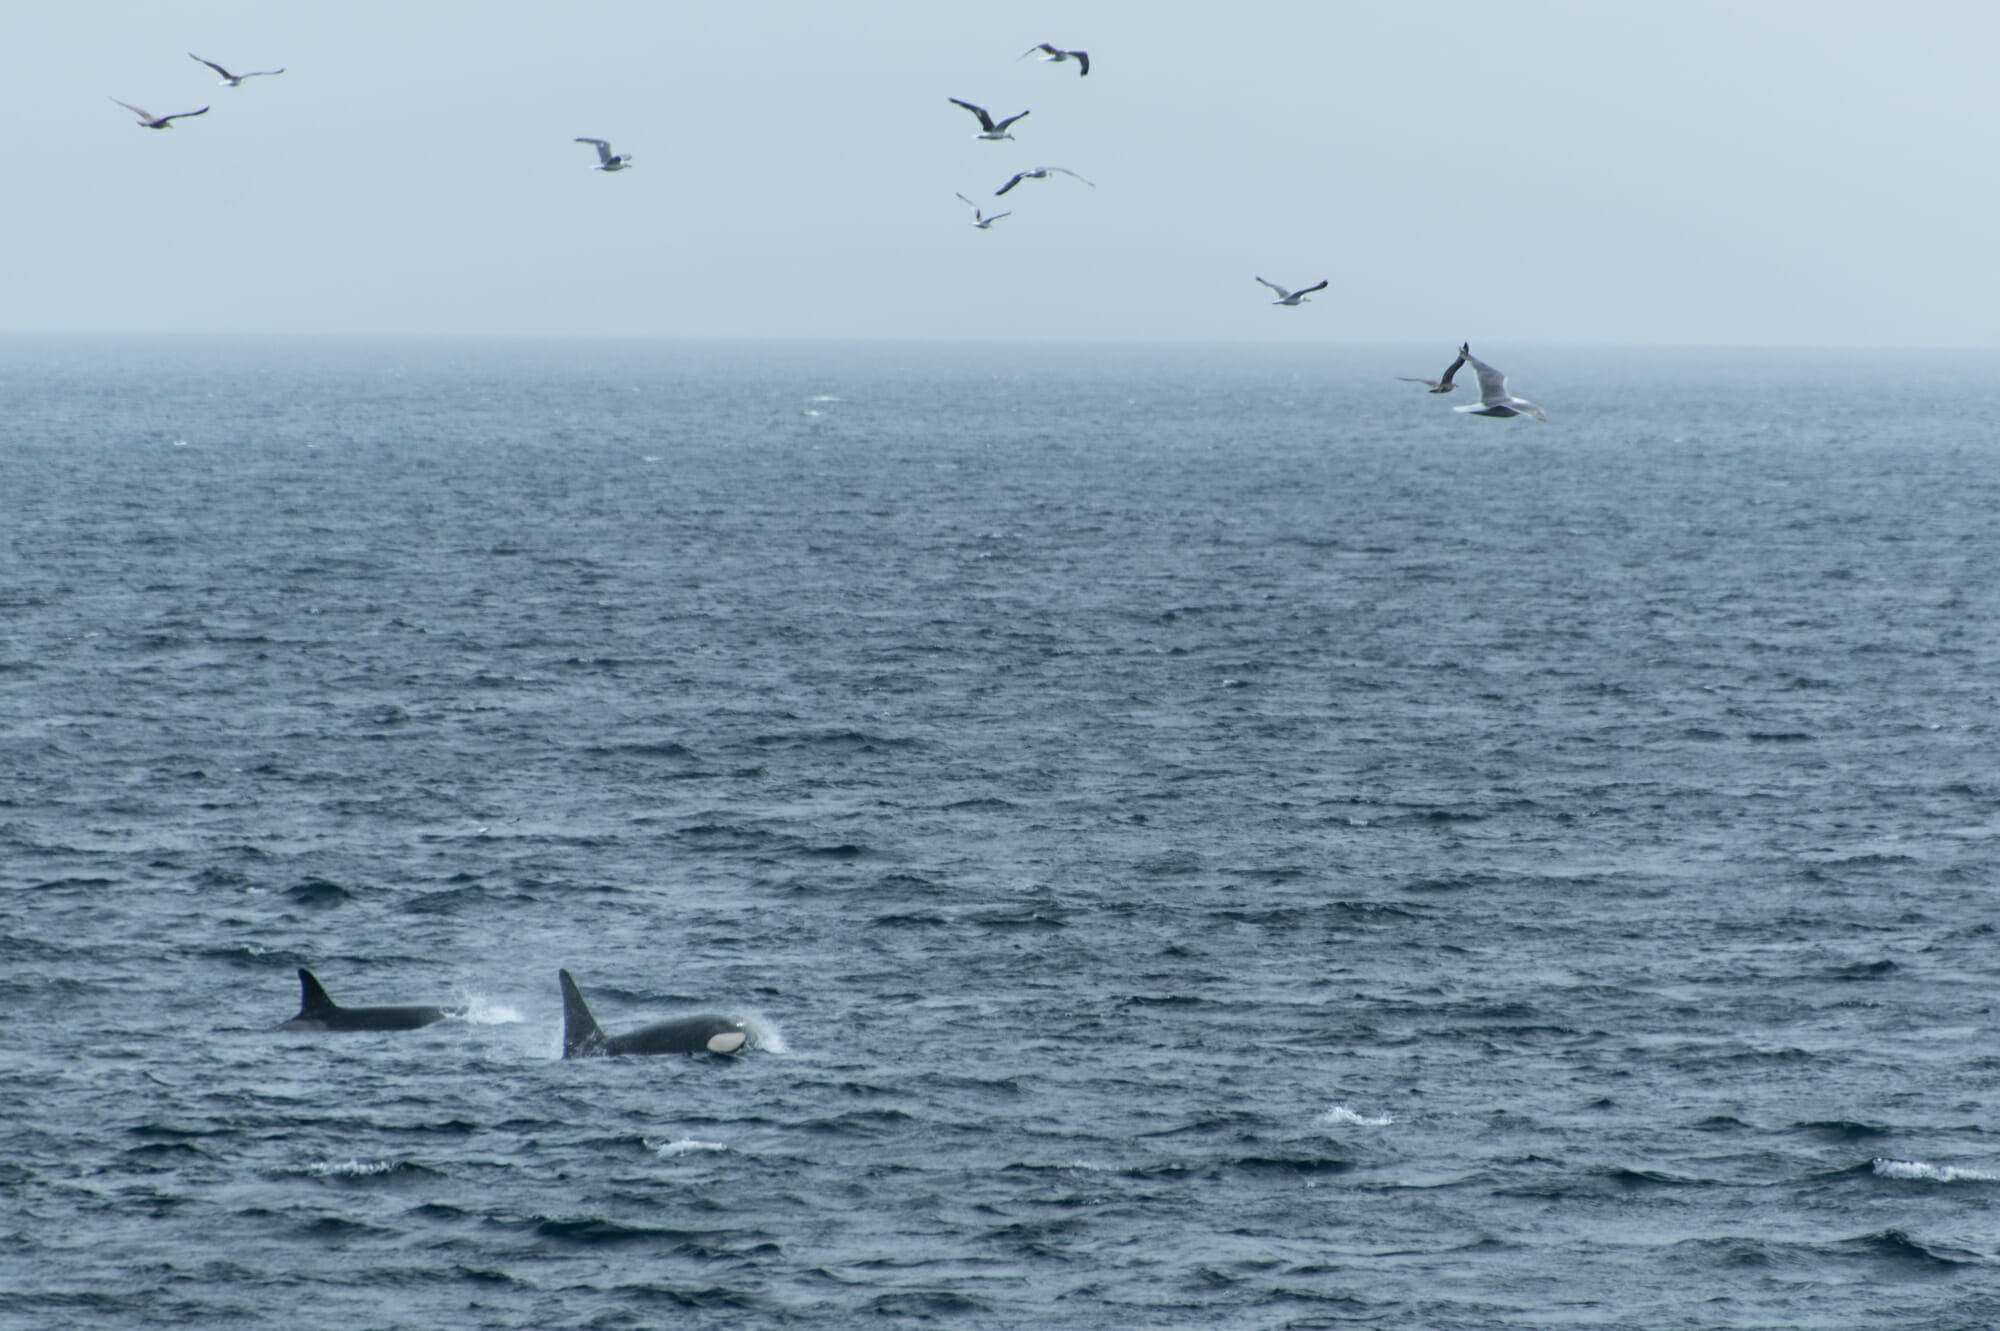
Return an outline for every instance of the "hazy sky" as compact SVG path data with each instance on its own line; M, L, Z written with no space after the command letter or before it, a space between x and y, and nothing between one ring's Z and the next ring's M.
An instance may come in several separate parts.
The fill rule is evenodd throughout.
M1987 0L1424 1L1217 0L755 0L620 4L570 0L64 2L6 7L2 330L578 334L702 337L921 337L1541 343L1993 346L2000 343L2000 5ZM1014 143L984 144L952 95L1026 118ZM111 96L160 112L215 108L164 133L141 130ZM1014 58L1041 40L1090 50L1093 71ZM1256 274L1293 286L1332 279L1307 307L1273 309ZM1098 186L1058 177L989 199L1015 169L1067 166ZM287 72L224 89L187 51L230 65ZM636 154L635 170L602 175L582 134ZM976 231L955 190L1015 215Z

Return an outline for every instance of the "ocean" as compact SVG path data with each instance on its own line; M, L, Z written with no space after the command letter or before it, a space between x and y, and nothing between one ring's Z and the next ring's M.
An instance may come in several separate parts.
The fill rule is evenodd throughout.
M59 338L0 342L0 1323L10 1327L529 1328L915 1326L1074 1328L1986 1328L2000 1321L2000 730L2000 450L1990 355L1514 349L1473 340L1551 420L1474 419L1393 376L1437 373L1450 349ZM571 969L608 1032L700 1010L741 1016L761 1046L741 1056L562 1060L557 968ZM316 1034L276 1029L297 1011L302 966L345 1004L448 1003L465 1013L417 1031Z

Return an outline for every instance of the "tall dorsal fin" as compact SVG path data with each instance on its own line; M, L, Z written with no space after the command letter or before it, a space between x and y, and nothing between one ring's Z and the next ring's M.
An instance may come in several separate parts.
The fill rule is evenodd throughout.
M564 1028L563 1057L567 1059L600 1053L604 1051L605 1039L568 971L559 969L559 978L564 1004Z
M322 1019L339 1009L311 971L300 967L298 972L302 990L302 1004L298 1019Z

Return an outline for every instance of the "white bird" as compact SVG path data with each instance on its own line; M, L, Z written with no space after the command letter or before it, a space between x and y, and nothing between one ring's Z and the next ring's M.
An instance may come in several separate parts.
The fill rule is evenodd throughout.
M114 98L109 98L117 104L136 114L142 127L158 130L171 128L170 121L206 114L211 108L206 106L196 111L157 117L142 109Z
M1455 390L1454 375L1466 362L1466 355L1462 351L1446 369L1440 379L1417 378L1402 376L1398 376L1399 380L1405 382L1416 382L1428 385L1428 391L1433 394L1449 393Z
M1080 64L1079 77L1088 76L1090 62L1088 53L1080 50L1062 50L1047 42L1032 47L1016 59L1023 59L1040 52L1039 58L1044 62L1059 63L1074 60Z
M978 205L962 194L956 194L960 199L973 209L973 224L978 229L987 230L998 220L1012 213L1005 212L988 216L984 215Z
M1546 422L1546 414L1538 405L1509 393L1505 374L1475 357L1469 352L1469 344L1462 344L1458 354L1474 368L1478 376L1482 401L1477 405L1469 404L1453 408L1457 412L1504 418L1525 415Z
M1313 293L1324 289L1330 284L1326 279L1313 286L1294 291L1287 289L1260 277L1255 279L1278 294L1279 298L1272 304L1296 307L1306 302L1306 298Z
M573 141L586 143L594 145L600 160L600 165L591 169L612 172L629 169L633 160L633 154L612 154L608 141L586 137L578 137Z
M1059 173L1071 176L1094 188L1094 184L1076 173L1065 168L1051 167L1042 167L1016 173L1005 185L995 192L996 197L1006 194L1022 181L1029 179L1039 180L1048 178L1051 173Z
M275 75L284 73L283 67L270 71L254 71L241 74L233 74L220 65L189 52L190 57L203 64L222 76L223 83L218 86L239 87L246 78Z
M1015 137L1006 131L1009 126L1030 113L1026 110L996 123L985 108L956 98L947 98L951 103L972 112L978 119L983 130L976 138L989 141L1011 140Z

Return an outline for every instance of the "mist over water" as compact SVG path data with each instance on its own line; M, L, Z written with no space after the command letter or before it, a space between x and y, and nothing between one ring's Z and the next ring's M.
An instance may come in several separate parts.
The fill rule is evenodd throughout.
M1989 1326L1997 1316L1994 1145L2000 483L1992 368L1976 358L1588 353L1475 345L1550 422L1471 420L1392 376L1440 370L1437 350L329 342L129 343L0 343L8 416L0 452L0 1034L0 1321L31 1325L896 1326ZM762 1048L742 1058L562 1060L556 968L569 967L608 1033L699 1010L750 1019ZM463 1005L468 1015L405 1033L276 1032L297 1009L300 965L342 1003Z

